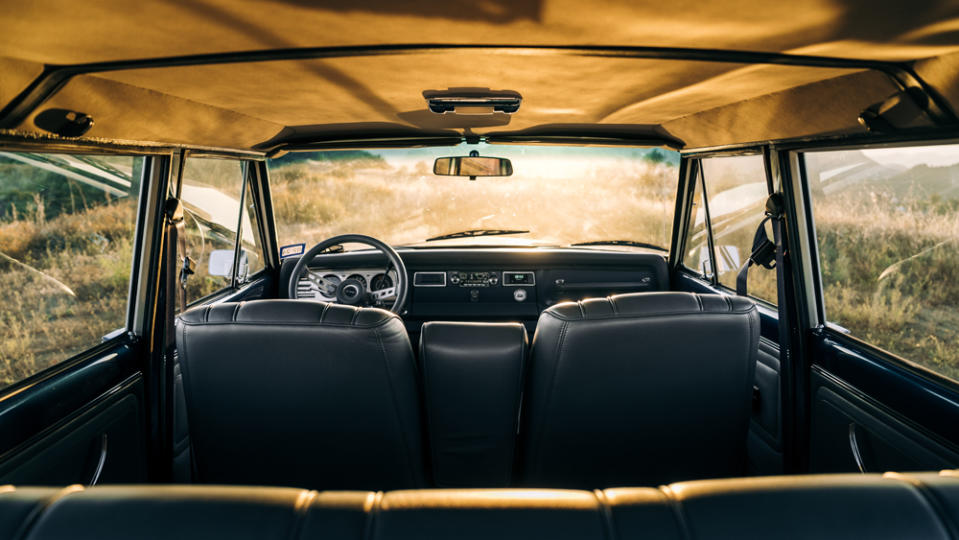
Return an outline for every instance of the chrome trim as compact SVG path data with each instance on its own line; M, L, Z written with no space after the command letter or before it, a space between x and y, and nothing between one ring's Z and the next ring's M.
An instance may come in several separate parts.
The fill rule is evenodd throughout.
M99 481L107 458L108 438L108 434L102 433L100 441L100 453L98 461L91 480L88 484L90 486L96 485Z
M856 429L856 423L850 423L848 435L850 447L853 458L860 473L864 474L867 473L857 440Z
M509 287L518 287L535 286L536 284L535 272L531 271L503 271L501 277L501 282L502 286ZM528 274L532 277L532 281L530 283L516 284L508 284L505 277L507 273L516 274Z
M413 287L446 287L447 283L447 275L445 271L443 272L415 272L413 276ZM417 284L417 275L442 275L443 279L443 284Z

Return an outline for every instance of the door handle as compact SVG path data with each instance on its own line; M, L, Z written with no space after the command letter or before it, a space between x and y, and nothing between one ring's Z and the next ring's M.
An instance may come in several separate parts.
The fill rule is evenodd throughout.
M108 443L108 437L106 433L102 433L100 440L100 449L97 463L91 479L86 485L93 486L99 482L107 457Z
M855 423L850 423L848 434L849 443L852 455L859 472L864 474L867 472L864 463L858 443Z

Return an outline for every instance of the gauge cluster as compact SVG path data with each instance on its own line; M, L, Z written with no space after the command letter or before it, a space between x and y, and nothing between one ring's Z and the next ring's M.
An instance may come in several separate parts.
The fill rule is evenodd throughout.
M303 299L330 302L336 301L338 289L346 282L360 287L363 294L395 286L396 280L396 274L394 269L385 274L382 268L370 269L335 269L311 268L312 273L322 276L327 285L326 290L322 290L305 278L301 278L298 284L297 291L298 298ZM389 304L393 302L395 295L380 300L377 304Z

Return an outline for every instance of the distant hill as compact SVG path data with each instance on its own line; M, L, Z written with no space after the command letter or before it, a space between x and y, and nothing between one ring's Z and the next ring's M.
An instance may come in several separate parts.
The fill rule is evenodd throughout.
M904 166L878 163L861 152L825 152L816 155L814 159L807 159L807 171L812 191L827 195L841 190L847 192L858 185L865 193L881 191L899 198L907 197L914 200L924 200L937 195L944 199L959 199L959 164L940 167L932 167L924 164L908 168Z

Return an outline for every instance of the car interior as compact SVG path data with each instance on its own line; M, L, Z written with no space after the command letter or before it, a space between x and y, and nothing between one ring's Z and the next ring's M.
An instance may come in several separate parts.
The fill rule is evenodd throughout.
M0 538L832 538L959 538L959 6L952 2L687 2L672 3L546 0L390 3L207 0L145 3L40 1L7 6L0 19Z

